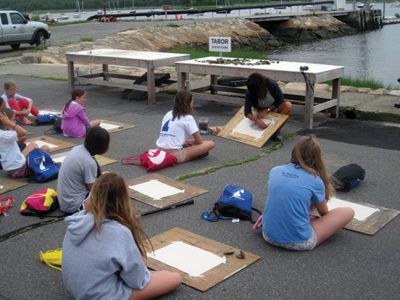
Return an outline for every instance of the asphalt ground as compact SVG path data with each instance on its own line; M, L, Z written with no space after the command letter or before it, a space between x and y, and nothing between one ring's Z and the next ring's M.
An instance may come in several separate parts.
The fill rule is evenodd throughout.
M150 237L177 226L218 241L259 255L263 258L203 294L184 285L165 299L319 299L397 299L400 292L399 278L400 258L398 250L400 246L399 216L372 237L343 229L328 241L310 252L289 252L266 244L259 233L253 232L248 222L232 223L228 221L213 223L201 220L200 213L210 210L226 184L241 184L253 192L255 207L262 209L266 198L268 174L271 167L288 162L292 148L298 138L294 137L285 141L281 147L255 161L232 167L224 167L214 173L190 178L184 182L207 189L209 193L197 197L194 204L148 216L142 218L144 229ZM365 181L357 188L347 193L338 193L338 198L377 205L400 210L398 177L400 164L400 148L397 143L391 144L393 139L399 139L399 128L392 129L377 123L352 121L361 125L352 129L350 133L360 139L357 143L346 138L352 125L318 115L315 132L319 138L329 171L332 172L346 163L359 163L366 171ZM0 299L70 299L62 284L61 272L52 269L39 262L39 252L61 247L65 229L63 221L26 231L0 242ZM157 104L150 106L144 101L121 99L121 89L84 86L89 96L87 108L90 118L100 118L135 124L135 128L111 134L111 148L105 155L115 159L134 154L139 154L154 146L159 130L162 117L171 107L173 95L157 94ZM270 141L261 149L213 136L205 136L216 141L216 148L204 159L161 170L160 173L172 178L206 168L244 159L275 145ZM60 109L69 98L69 87L67 82L15 76L19 93L32 97L39 108ZM17 200L7 216L0 216L0 237L25 226L43 221L37 218L21 216L18 211L21 201L34 191L43 187L56 187L56 180L43 184L32 184L0 196L11 195ZM203 116L209 117L210 125L224 125L239 108L210 102L202 102L196 99L196 119ZM124 166L118 163L103 167L107 171L117 172L127 179L145 175L146 171L138 167ZM283 129L283 133L292 133L302 131L302 110L296 106L295 113ZM35 127L31 126L32 137L42 135L47 126ZM320 134L328 126L334 134ZM381 141L378 145L372 142L378 135ZM138 208L149 209L143 205L133 202ZM78 144L81 139L67 139ZM55 138L64 139L61 134Z

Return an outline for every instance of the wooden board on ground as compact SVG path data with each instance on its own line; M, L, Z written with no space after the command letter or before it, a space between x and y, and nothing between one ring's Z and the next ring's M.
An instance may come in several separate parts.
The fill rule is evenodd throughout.
M258 127L255 123L244 117L244 107L242 107L230 121L226 125L218 135L218 136L234 140L253 146L261 148L274 133L282 127L288 118L287 115L280 114L273 112L269 112L267 116L263 119L268 126L265 130Z
M355 216L350 223L345 226L346 229L370 235L374 235L382 228L398 215L400 214L400 211L372 205L371 204L357 203L333 198L328 201L328 205L329 209L340 207L349 207L353 208L355 212Z
M112 159L105 156L99 155L95 155L95 157L100 166L104 166L115 163L117 160ZM66 156L68 155L69 151L68 152L64 152L51 155L52 158L55 163L62 163Z
M131 198L157 208L162 208L176 204L208 192L207 190L187 184L175 180L160 174L154 173L141 177L132 179L127 181L128 190Z
M100 128L101 127L105 129L110 133L111 133L124 130L135 127L135 125L122 123L106 120L101 120Z
M258 256L196 234L178 227L176 227L151 238L151 241L154 251L148 246L148 256L147 263L148 267L154 270L167 270L179 272L182 276L185 284L203 292L204 292L260 259Z
M0 180L0 194L3 194L27 185L27 183L22 181L10 179L5 177L1 177Z
M48 152L52 153L53 152L60 150L67 149L72 147L76 145L70 142L54 138L46 136L39 136L41 137L37 137L29 139L28 139L26 143L28 144L31 142L35 142L40 147L44 145L46 145L50 148Z

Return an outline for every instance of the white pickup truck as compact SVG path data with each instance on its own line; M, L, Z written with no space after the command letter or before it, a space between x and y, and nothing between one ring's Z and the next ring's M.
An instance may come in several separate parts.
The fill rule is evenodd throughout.
M10 11L0 10L0 45L9 45L15 50L19 49L21 43L28 43L37 46L41 44L45 44L47 39L49 39L51 35L47 24L41 22L31 21L26 19L23 15L16 11Z

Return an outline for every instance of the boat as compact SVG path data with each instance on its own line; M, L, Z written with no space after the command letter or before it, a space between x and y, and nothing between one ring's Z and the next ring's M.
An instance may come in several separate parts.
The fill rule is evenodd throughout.
M56 18L57 21L64 20L68 20L69 18L69 17L65 15L62 15Z
M396 1L392 3L391 6L392 7L400 7L400 1Z
M360 2L357 2L356 5L356 7L360 9L364 8L364 3Z
M231 10L229 9L223 9L222 10L218 10L217 9L216 14L230 14Z
M81 18L81 14L79 13L75 13L74 15L73 13L73 18Z
M313 11L314 10L314 6L312 5L304 5L302 8L303 11Z

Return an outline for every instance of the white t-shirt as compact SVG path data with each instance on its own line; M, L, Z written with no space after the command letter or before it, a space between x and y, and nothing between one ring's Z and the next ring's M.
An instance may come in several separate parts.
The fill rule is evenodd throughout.
M15 170L21 168L25 164L26 160L24 156L21 152L19 147L17 143L18 139L17 132L13 130L4 130L0 129L0 160L3 170L8 171Z
M190 138L195 132L199 131L198 127L192 115L189 114L178 118L173 119L172 111L169 111L163 118L161 126L161 130L160 135L156 143L158 148L169 149L181 149L186 140Z

